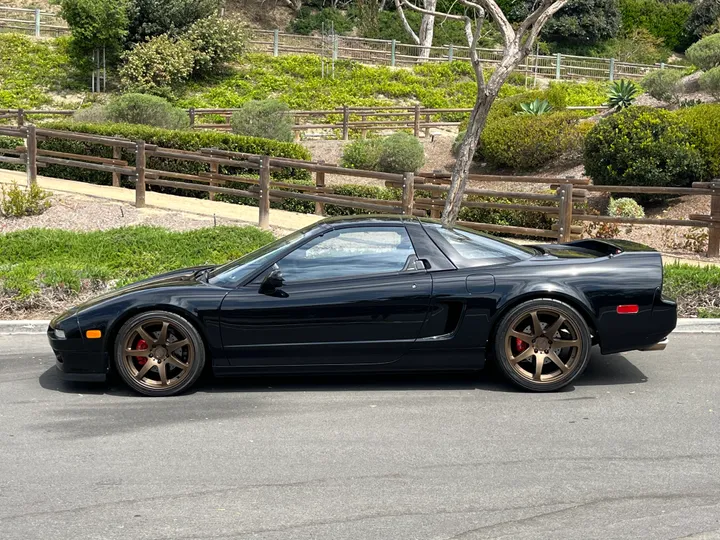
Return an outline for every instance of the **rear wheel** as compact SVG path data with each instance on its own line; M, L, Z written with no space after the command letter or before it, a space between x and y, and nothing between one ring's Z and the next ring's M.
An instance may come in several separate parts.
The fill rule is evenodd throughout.
M568 384L583 372L589 362L591 345L591 335L585 320L574 308L562 302L551 299L539 299L526 302L514 308L504 316L498 328L495 343L495 355L504 374L515 384L529 390L538 391L551 391L560 389Z
M195 328L184 318L173 313L162 311L154 311L137 315L126 322L116 336L114 360L117 370L122 378L131 388L147 396L168 396L180 393L191 386L201 374L205 361L205 351L201 337Z

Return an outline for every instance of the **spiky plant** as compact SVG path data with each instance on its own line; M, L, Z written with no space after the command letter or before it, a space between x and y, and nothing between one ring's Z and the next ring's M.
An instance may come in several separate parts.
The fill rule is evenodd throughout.
M518 112L519 115L530 115L537 116L545 114L551 111L552 107L547 100L541 100L537 97L533 102L520 104L522 111Z
M627 80L614 81L609 89L608 98L608 102L611 108L618 110L626 108L633 104L639 92L638 86L632 82Z

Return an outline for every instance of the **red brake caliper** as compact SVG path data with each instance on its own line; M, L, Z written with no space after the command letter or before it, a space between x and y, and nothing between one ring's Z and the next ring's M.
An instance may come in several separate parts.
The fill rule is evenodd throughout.
M149 348L148 344L147 343L144 339L140 339L137 344L136 347L137 350L145 350ZM139 365L141 366L145 365L149 358L145 357L136 357Z
M527 349L529 345L527 343L516 337L515 340L515 346L517 350L518 353L520 353Z

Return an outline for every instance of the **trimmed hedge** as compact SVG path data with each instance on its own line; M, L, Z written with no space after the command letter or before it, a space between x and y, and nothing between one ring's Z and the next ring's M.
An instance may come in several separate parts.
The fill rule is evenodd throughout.
M681 118L665 110L639 106L633 106L617 113L599 122L589 133L585 142L585 170L595 183L601 185L653 186L667 187L685 187L708 178L708 168L705 156L699 148L697 135ZM645 200L661 199L662 196L637 196L633 198Z
M679 109L672 113L681 120L693 134L695 147L701 152L707 168L707 178L720 178L720 104L703 104Z

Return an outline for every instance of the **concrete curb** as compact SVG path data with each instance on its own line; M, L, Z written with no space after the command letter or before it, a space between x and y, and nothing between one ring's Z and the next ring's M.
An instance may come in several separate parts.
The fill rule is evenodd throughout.
M0 320L0 335L31 334L44 334L47 330L50 320L10 320L4 321ZM712 319L680 318L674 333L720 333L720 319Z

